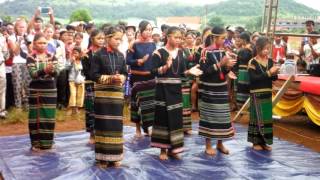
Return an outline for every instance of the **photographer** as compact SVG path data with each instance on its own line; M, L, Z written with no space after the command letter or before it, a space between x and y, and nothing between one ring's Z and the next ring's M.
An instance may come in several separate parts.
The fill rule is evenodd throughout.
M50 7L38 7L35 12L28 25L28 33L34 36L35 34L43 31L43 19L41 18L41 14L48 14L48 15L50 19L50 24L55 25L54 17L53 13L53 9Z

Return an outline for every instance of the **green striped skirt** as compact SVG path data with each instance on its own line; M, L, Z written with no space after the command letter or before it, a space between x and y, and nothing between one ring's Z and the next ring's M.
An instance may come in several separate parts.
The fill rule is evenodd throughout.
M95 134L95 156L97 161L102 162L115 162L123 160L123 142L124 144L123 135L123 117L124 97L123 90L122 86L106 85L96 84L95 89L95 98L94 102L95 120L94 124Z
M30 83L29 90L30 93L29 98L29 123L28 123L31 142L32 147L43 149L50 149L53 144L55 123L56 117L57 92L56 85L54 80L34 80Z
M249 97L250 96L249 79L248 70L246 69L239 69L239 72L237 82L237 88L236 99L238 107L241 108L242 106L246 101Z
M191 82L190 78L181 78L182 80L182 93L183 111L183 127L184 131L192 130L192 126L191 111Z
M131 81L132 85L131 96L131 121L135 123L139 123L140 122L142 123L142 127L145 132L147 132L148 127L152 126L153 124L154 119L155 99L154 101L155 95L155 81L153 77L145 76L141 76L133 75Z
M261 93L253 93L251 94L250 105L250 118L248 130L248 142L250 142L254 144L259 144L263 145L265 144L269 144L269 145L273 143L273 132L272 111L272 96L271 92L263 92Z

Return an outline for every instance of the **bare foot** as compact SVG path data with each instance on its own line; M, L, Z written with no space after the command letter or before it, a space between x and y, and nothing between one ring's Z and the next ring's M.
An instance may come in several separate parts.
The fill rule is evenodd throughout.
M95 140L94 137L90 137L89 142L87 143L91 144L95 144Z
M210 156L215 156L216 155L216 151L211 147L210 148L206 148L205 153Z
M177 160L181 160L181 157L176 153L169 152L168 155L170 157Z
M113 164L115 168L117 168L121 166L121 162L119 161L115 162Z
M262 147L263 149L268 151L272 151L272 147L267 145L262 145Z
M33 147L30 149L34 152L40 152L41 150L41 149L34 147Z
M108 165L106 162L96 162L96 166L99 168L103 169L107 169Z
M186 130L188 131L184 131L184 134L188 135L192 135L192 130Z
M160 157L159 155L160 160L168 160L168 156L166 150L161 150Z
M143 137L141 133L138 134L137 132L134 137L135 139L139 139Z
M260 145L253 145L253 147L252 148L257 151L259 151L263 150L263 147Z
M228 149L224 147L225 146L221 143L222 144L218 144L216 147L218 151L224 154L228 155L230 153Z

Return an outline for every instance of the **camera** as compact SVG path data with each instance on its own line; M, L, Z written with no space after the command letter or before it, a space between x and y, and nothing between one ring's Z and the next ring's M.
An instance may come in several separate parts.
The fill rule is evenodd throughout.
M40 13L44 14L48 14L50 9L50 7L39 7Z

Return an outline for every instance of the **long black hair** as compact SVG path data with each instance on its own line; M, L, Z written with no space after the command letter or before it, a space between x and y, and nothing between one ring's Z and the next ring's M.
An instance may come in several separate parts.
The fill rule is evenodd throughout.
M174 34L176 32L180 32L181 34L181 32L180 28L175 26L170 26L172 27L168 27L170 28L168 29L165 37L164 44L166 45L168 41L168 36Z
M270 40L268 40L270 39L264 36L261 36L261 38L260 36L256 42L256 47L255 45L256 52L257 54L261 53L261 52L266 45L271 44Z
M212 28L211 33L213 34L209 34L206 39L205 42L205 47L207 47L211 45L212 45L212 44L214 41L214 37L216 37L225 33L226 31L225 29L219 26L216 26Z

